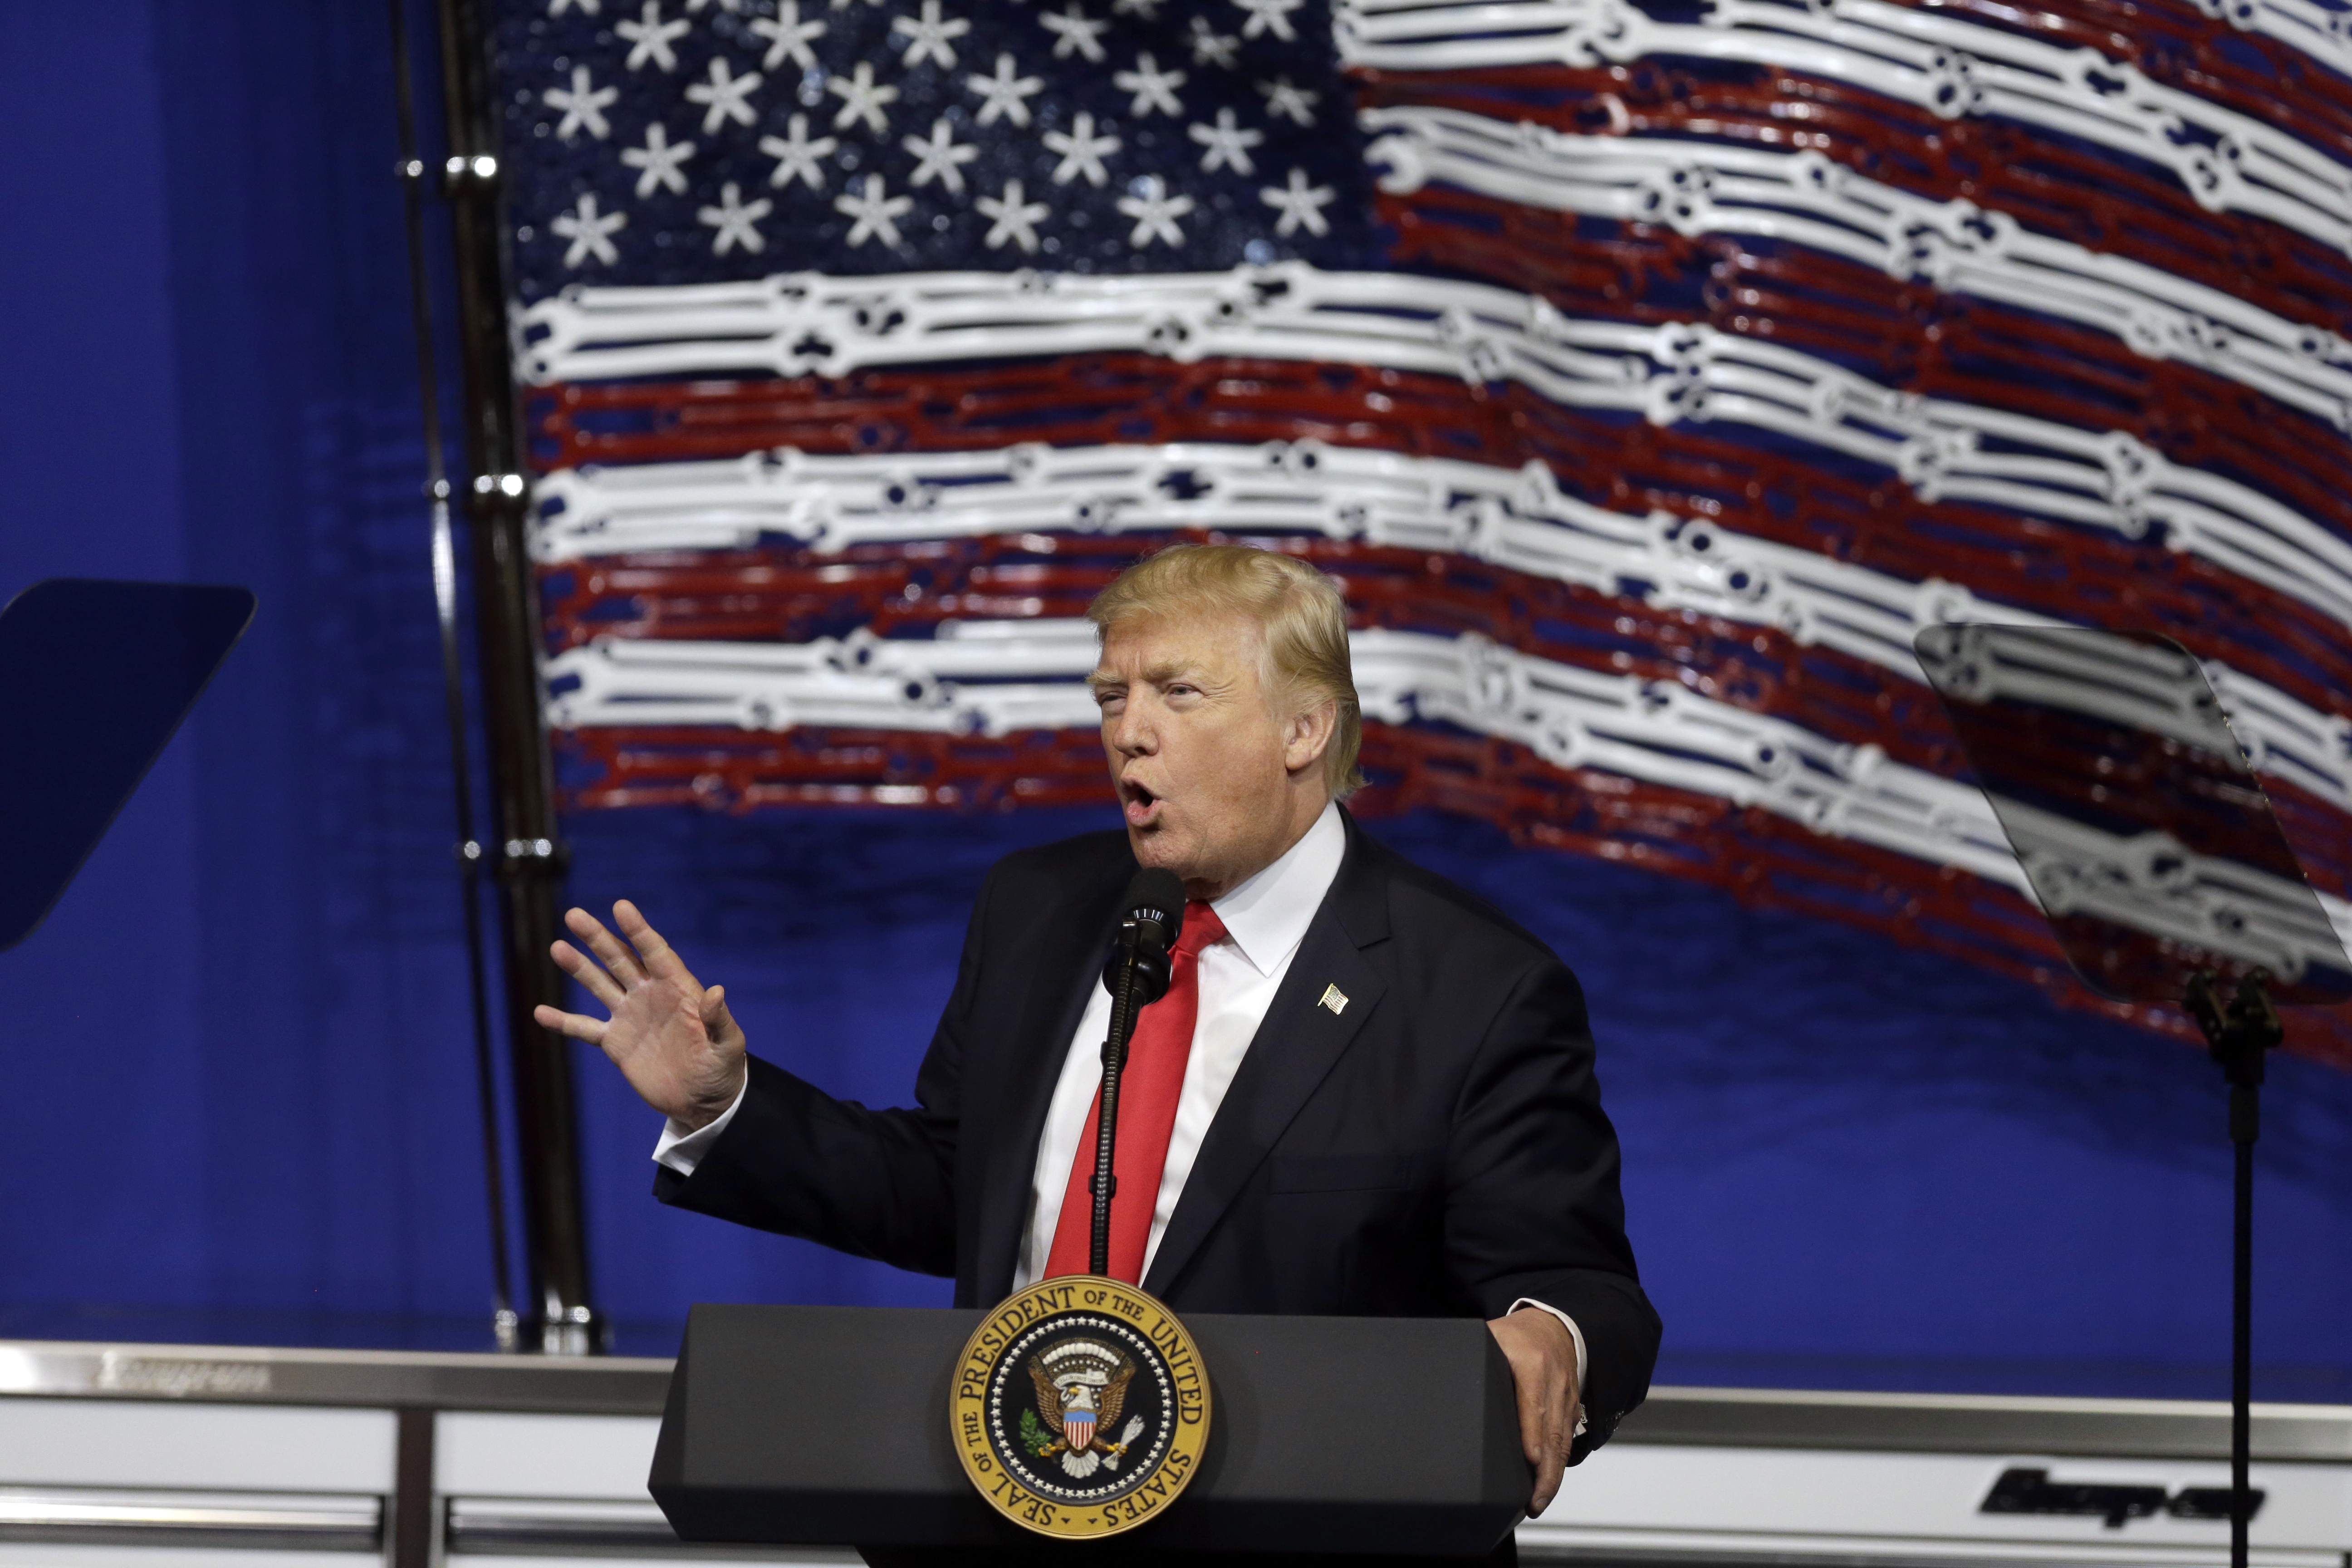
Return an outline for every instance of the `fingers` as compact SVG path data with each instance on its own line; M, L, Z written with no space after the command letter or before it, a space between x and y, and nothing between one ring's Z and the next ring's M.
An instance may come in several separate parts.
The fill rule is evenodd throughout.
M575 908L566 912L565 924L573 935L585 943L624 992L645 978L645 973L632 951L583 909Z
M1523 1369L1518 1357L1512 1357L1514 1380L1524 1457L1537 1473L1537 1487L1540 1488L1549 1451L1549 1422L1544 1391L1533 1368Z
M577 982L609 1010L617 1010L625 999L622 988L604 972L567 942L558 941L551 946L551 954L557 966Z
M1530 1516L1540 1514L1558 1494L1571 1448L1577 1396L1573 1342L1559 1321L1531 1309L1490 1321L1489 1327L1511 1368L1523 1452L1532 1472L1528 1510Z
M553 1007L542 1005L534 1008L534 1020L542 1027L593 1045L602 1047L607 1027L607 1024L584 1016L562 1012Z
M615 922L641 958L646 973L698 992L702 988L677 954L646 921L632 902L624 899L614 904Z
M704 993L700 1015L706 1034L712 1042L727 1048L740 1048L744 1043L744 1036L727 1008L723 986L713 986Z
M1541 1515L1557 1496L1562 1482L1570 1447L1573 1418L1573 1404L1559 1403L1546 1412L1545 1424L1547 1427L1542 1456L1535 1461L1536 1481L1529 1506L1530 1517Z
M1517 1377L1523 1451L1535 1475L1528 1510L1530 1517L1541 1514L1557 1495L1563 1479L1571 1440L1573 1395L1566 1395L1552 1368L1545 1367L1531 1376Z

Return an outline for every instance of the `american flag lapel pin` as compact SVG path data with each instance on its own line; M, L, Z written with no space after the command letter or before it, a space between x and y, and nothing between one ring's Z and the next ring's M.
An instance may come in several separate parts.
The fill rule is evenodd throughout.
M1349 999L1335 984L1329 984L1320 998L1318 1005L1328 1009L1336 1016L1342 1013Z

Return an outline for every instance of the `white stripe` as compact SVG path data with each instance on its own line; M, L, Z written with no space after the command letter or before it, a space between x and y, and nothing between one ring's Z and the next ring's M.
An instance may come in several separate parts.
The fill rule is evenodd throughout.
M1523 50L1535 39L1570 29L1586 15L1575 0L1340 0L1335 8L1348 27L1362 27L1381 38L1465 39L1482 36L1517 35ZM2227 19L2235 29L2269 36L2323 63L2339 76L2352 76L2352 18L2345 11L2311 0L2194 0L2204 14ZM1508 63L1543 63L1557 56L1528 53Z
M1154 447L1079 448L1017 447L974 453L814 457L789 450L728 460L560 471L540 481L533 554L550 563L631 552L741 549L779 535L830 553L863 545L1036 532L1122 533L1184 529L1301 533L1468 556L1519 573L1787 633L1801 645L1830 647L1913 681L1923 680L1912 641L1926 626L1971 621L2055 626L2063 623L1982 598L1956 583L1911 581L1661 510L1637 515L1611 511L1562 494L1549 468L1532 462L1521 470L1315 443L1255 446L1181 443ZM2235 671L2208 667L2255 767L2352 812L2352 723Z
M1791 153L1660 137L1584 136L1436 107L1369 109L1360 116L1384 190L1407 195L1433 182L1534 207L1668 226L1683 235L1744 234L1792 242L1881 269L1888 275L2037 311L2109 333L2142 357L2190 363L2312 414L2352 435L2352 344L2337 333L2289 321L2226 293L2141 263L2023 229L2013 216L1962 200L1933 201L1869 179L1811 150Z
M1944 626L1920 643L1921 661L1928 680L1944 698L1975 703L2000 700L2028 702L2086 716L2212 752L2236 768L2243 754L2194 658L2169 644L2151 643L2082 627L1978 625Z
M2211 100L2149 80L2137 68L2084 47L2064 47L1885 0L1822 0L1812 5L1768 0L1712 0L1703 24L1660 23L1624 0L1503 0L1461 5L1337 0L1333 22L1345 66L1394 71L1425 71L1527 64L1622 65L1654 54L1770 65L1847 81L1947 117L1997 116L2073 136L2167 167L2200 205L2277 221L2340 251L2352 244L2352 169L2306 142Z
M1934 865L1956 867L2033 897L2025 874L1982 791L1888 759L1877 746L1835 743L1800 725L1717 701L1674 682L1594 672L1510 649L1474 634L1453 638L1377 628L1350 634L1350 652L1364 717L1374 721L1438 721L1517 742L1558 768L1591 768L1764 809L1825 837L1869 844ZM949 624L936 641L875 638L866 633L800 645L622 640L569 650L547 662L551 726L719 724L769 731L810 725L998 736L1026 729L1092 729L1097 719L1082 678L1096 661L1093 626L1081 620ZM2246 913L2245 955L2289 974L2325 952L2326 927L2297 926L2295 889L2244 867L2215 868L2174 888L2173 911L2185 929L2222 930L2212 905L2225 900ZM2137 863L2149 859L2071 826L2023 817L2028 843L2045 855ZM2326 917L2352 932L2352 906L2335 900Z
M1377 365L1485 383L1511 380L1561 405L1638 413L1658 426L1715 422L1789 436L1893 470L1925 500L1978 501L2138 539L2160 525L2169 548L2201 557L2352 626L2352 542L2246 485L2173 463L2125 432L2090 429L1882 386L1813 355L1692 322L1648 326L1564 316L1541 298L1483 284L1391 273L1329 273L1289 263L1230 272L1116 278L968 272L837 279L805 274L687 289L590 289L543 301L525 312L525 330L545 333L526 357L537 381L744 371L835 376L880 366L1118 351L1161 353L1183 363L1220 354Z

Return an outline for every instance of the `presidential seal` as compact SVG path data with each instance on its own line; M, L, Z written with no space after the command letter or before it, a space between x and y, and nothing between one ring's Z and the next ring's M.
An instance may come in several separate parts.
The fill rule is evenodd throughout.
M1195 1345L1174 1315L1150 1296L1120 1281L1089 1275L1049 1279L1011 1296L991 1313L968 1342L957 1370L950 1406L954 1443L968 1477L997 1510L1029 1531L1063 1538L1100 1538L1126 1531L1158 1516L1181 1493L1200 1464L1210 1424L1210 1386Z

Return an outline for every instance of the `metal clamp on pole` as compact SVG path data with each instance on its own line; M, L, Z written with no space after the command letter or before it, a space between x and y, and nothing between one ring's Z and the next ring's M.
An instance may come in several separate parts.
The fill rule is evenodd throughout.
M469 155L453 154L444 161L442 171L444 195L453 197L463 194L468 186L488 186L496 181L499 171L498 160L488 153Z

